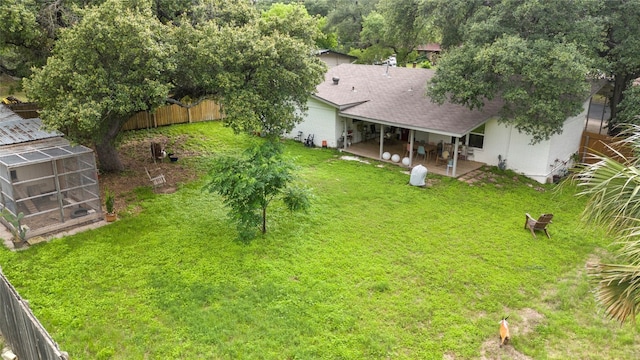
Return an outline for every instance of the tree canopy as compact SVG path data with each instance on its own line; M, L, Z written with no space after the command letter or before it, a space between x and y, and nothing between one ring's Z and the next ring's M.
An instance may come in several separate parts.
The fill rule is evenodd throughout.
M25 87L30 97L39 103L44 124L50 127L63 130L69 138L78 142L95 144L100 165L107 170L121 170L114 142L122 126L130 116L139 111L153 109L163 104L170 88L165 76L172 65L170 61L171 47L163 41L164 33L162 25L152 14L149 8L125 6L121 1L109 0L103 5L85 10L78 24L61 32L54 49L45 66L35 70L31 78L26 80Z
M81 142L92 141L95 145L101 169L108 171L123 170L115 147L118 134L125 121L138 111L151 110L168 101L186 106L205 98L215 99L221 104L225 117L224 122L237 132L258 131L276 136L292 129L301 119L300 110L305 111L307 98L321 80L325 69L323 63L311 55L318 26L303 8L294 6L291 11L272 16L268 14L261 18L256 10L245 1L203 1L191 6L190 11L173 11L176 16L170 23L162 23L152 9L152 2L143 0L129 2L107 0L102 4L79 11L80 19L77 24L61 31L51 56L44 67L37 69L25 84L28 95L43 106L42 119L47 126L63 130L72 139Z
M629 113L618 118L618 107L635 78L640 77L640 44L637 40L640 33L640 0L602 2L595 0L561 1L548 2L536 1L521 2L504 0L495 2L475 1L426 0L425 8L442 34L442 46L446 51L439 63L429 94L439 101L449 100L472 107L481 107L485 100L499 95L506 99L501 121L513 124L520 130L533 136L537 142L561 131L562 122L569 116L578 115L591 79L612 78L614 85L610 98L612 118L610 132L615 134L615 124L639 114ZM635 96L636 92L629 92L629 96ZM622 109L633 109L631 105Z
M617 125L632 120L638 125L640 121L637 119L640 113L634 106L625 106L619 109L618 105L622 103L627 95L631 97L630 102L640 103L640 92L630 90L634 80L640 77L640 0L628 0L626 1L607 1L602 16L606 37L603 46L599 49L602 62L600 63L604 72L613 78L614 87L610 95L611 120L609 124L609 132L613 135L618 132Z
M561 132L563 124L567 117L579 114L591 88L587 76L593 66L599 31L594 15L595 7L590 0L571 2L520 2L504 1L482 5L475 8L475 12L462 25L461 44L448 50L447 54L440 59L436 72L427 93L438 102L449 101L473 108L481 108L485 101L500 97L504 100L501 121L512 124L522 132L532 135L534 142L547 139L552 135ZM465 4L461 14L469 8Z
M29 74L30 67L42 65L48 54L48 48L52 42L39 22L38 15L38 5L35 0L18 2L10 0L0 0L0 45L0 72L15 76L24 76Z

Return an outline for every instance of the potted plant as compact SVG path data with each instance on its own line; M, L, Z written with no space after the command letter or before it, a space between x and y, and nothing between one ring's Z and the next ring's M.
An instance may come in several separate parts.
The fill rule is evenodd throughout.
M105 189L105 195L104 200L105 198L106 216L106 221L108 222L112 222L116 220L117 216L115 212L115 194L108 189Z

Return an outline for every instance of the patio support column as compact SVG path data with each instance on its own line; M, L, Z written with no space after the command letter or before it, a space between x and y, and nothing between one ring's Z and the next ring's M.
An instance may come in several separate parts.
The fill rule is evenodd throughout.
M384 146L384 125L382 125L381 128L380 135L380 139L379 144L380 142L379 153L379 159L382 159L383 152Z
M343 131L343 149L346 150L347 148L347 121L345 117L343 123L344 124Z
M457 164L458 160L459 148L460 142L460 138L458 137L455 138L454 147L453 165L452 168L452 177L456 177Z
M409 166L411 167L413 164L413 156L414 140L414 136L415 134L413 129L410 129L409 137L410 143L410 145L409 150L410 148L409 155Z

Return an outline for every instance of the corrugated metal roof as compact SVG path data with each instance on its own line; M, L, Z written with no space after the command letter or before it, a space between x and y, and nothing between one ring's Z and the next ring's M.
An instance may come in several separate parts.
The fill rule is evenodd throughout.
M0 105L0 146L14 144L63 136L63 134L55 131L48 131L43 129L42 122L40 118L24 119L15 113L5 105Z

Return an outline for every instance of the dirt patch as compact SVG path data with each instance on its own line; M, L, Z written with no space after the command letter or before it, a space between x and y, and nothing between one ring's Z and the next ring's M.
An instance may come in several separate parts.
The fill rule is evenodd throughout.
M104 173L99 175L101 194L104 195L104 189L107 188L116 194L115 209L120 212L127 207L132 198L133 190L139 187L152 185L145 169L149 170L151 176L163 174L168 184L155 190L159 193L171 193L176 191L178 185L190 182L196 179L198 175L194 169L188 166L181 164L186 158L203 155L186 147L187 136L182 136L170 138L161 135L138 140L129 140L119 147L119 154L126 171L120 173ZM151 155L150 145L153 141L162 144L171 144L171 149L179 159L175 162L171 162L168 157L154 161ZM128 211L136 211L130 207Z
M484 360L493 359L505 359L526 360L533 359L516 350L510 342L500 348L500 338L498 334L499 326L496 320L496 332L494 337L485 341L481 347L480 358ZM536 326L543 321L544 316L533 309L525 308L517 312L517 315L509 318L509 328L511 337L525 336L529 333L533 332Z

